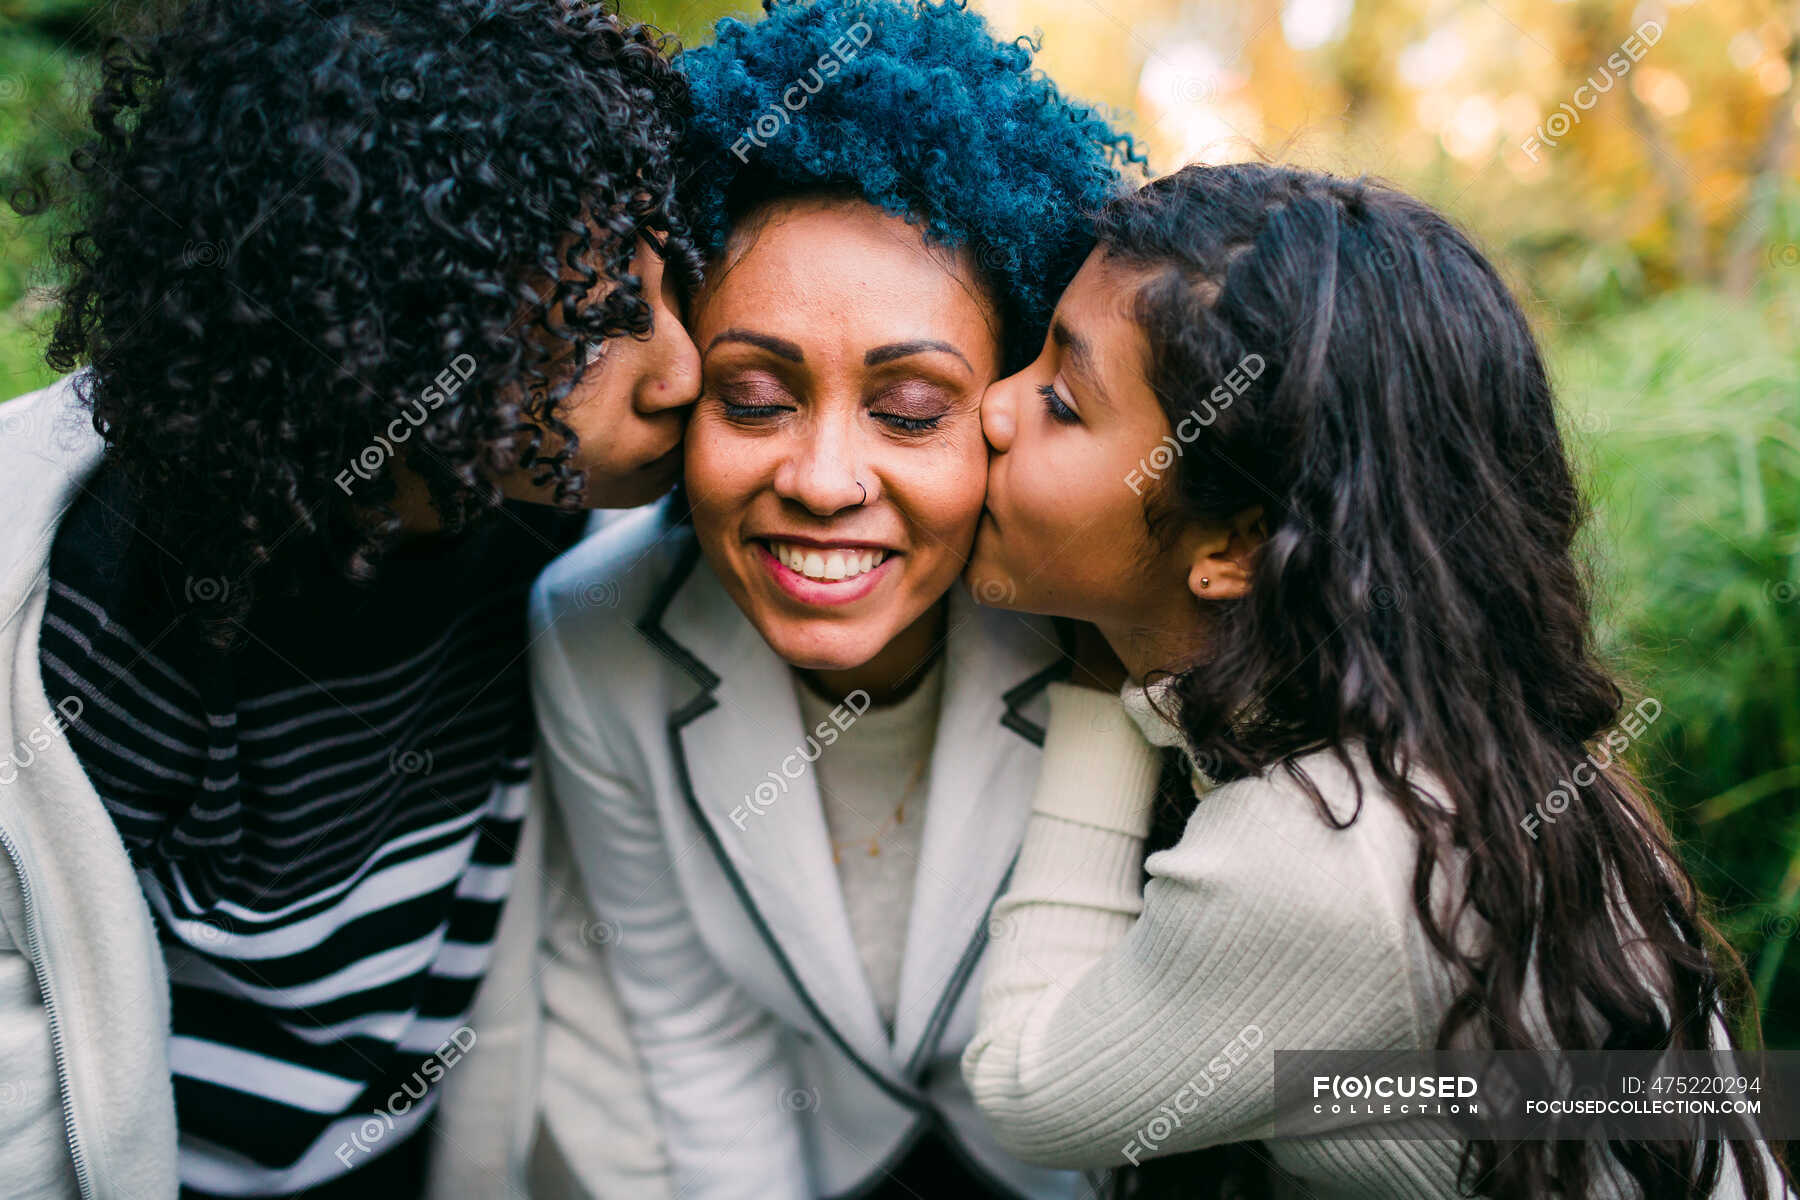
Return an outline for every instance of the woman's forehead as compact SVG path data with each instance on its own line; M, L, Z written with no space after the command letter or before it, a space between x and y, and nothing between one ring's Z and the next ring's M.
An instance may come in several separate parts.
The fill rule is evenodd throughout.
M702 347L724 330L750 324L760 331L801 344L835 345L847 350L926 338L951 342L969 359L998 356L997 331L968 257L927 243L915 227L864 202L808 199L764 210L731 242L693 304L693 325Z

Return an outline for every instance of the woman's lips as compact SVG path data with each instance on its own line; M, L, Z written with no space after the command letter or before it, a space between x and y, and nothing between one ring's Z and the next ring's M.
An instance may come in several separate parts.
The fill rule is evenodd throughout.
M848 604L867 595L891 574L902 555L892 551L873 551L860 547L851 547L836 551L825 548L799 547L783 544L787 553L798 550L817 555L826 562L836 552L847 570L852 555L881 556L879 562L846 578L835 580L812 578L783 563L768 541L757 540L752 543L755 557L784 592L802 603L824 606Z

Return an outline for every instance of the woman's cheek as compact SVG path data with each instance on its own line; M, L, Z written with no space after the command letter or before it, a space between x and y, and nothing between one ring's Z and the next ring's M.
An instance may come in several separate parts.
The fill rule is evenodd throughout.
M960 573L971 549L986 495L986 451L976 456L947 455L927 471L915 465L911 479L907 479L899 498L910 523L920 531L914 537L915 550L936 551L945 561L945 569L952 574Z
M750 458L741 444L745 439L735 438L729 429L716 420L695 417L687 432L684 453L684 476L689 495L696 506L726 504L743 488L742 477Z

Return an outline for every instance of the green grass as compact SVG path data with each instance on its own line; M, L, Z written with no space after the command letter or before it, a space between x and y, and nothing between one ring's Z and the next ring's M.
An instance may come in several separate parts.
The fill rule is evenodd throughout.
M1800 354L1794 316L1800 308L1800 272L1788 272L1752 303L1736 303L1702 291L1675 292L1560 341L1555 357L1571 430L1589 460L1596 517L1590 544L1601 573L1603 642L1643 692L1660 700L1665 709L1645 740L1640 762L1664 799L1685 859L1718 904L1722 926L1749 962L1762 1002L1770 1045L1800 1046L1800 956L1784 956L1800 911Z

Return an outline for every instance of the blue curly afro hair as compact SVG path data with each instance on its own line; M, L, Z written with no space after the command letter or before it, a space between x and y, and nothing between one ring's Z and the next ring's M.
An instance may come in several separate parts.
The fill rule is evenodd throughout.
M717 255L736 221L766 201L815 192L851 193L920 227L928 240L952 249L970 249L1004 321L1004 360L1012 370L1034 357L1056 300L1092 244L1092 215L1121 188L1120 170L1141 160L1128 137L1031 68L1035 43L997 40L982 17L955 0L765 0L765 17L751 25L729 17L717 23L715 43L683 53L677 63L690 80L695 112L686 131L683 208L701 250Z

